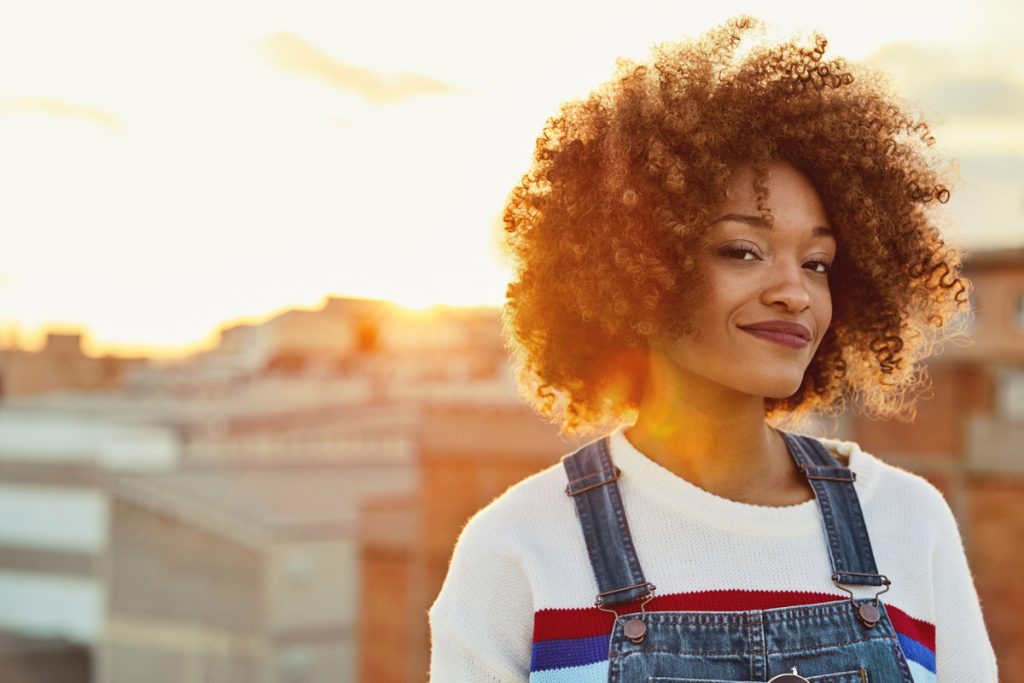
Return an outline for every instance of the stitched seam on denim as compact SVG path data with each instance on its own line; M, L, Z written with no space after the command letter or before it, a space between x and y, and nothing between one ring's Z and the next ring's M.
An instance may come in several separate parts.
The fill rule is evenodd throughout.
M586 474L574 479L570 479L568 483L572 484L587 480L593 477L598 478L597 481L602 481L605 476L615 474L614 468L610 470L604 469L599 471Z
M818 495L818 502L829 548L833 571L837 572L847 569L836 527L834 520L834 512L831 499L827 487L820 482L812 483Z
M751 652L752 655L757 654L761 655L762 661L757 662L755 667L755 663L751 659L751 674L767 672L768 668L767 643L767 635L765 631L765 622L763 613L758 612L757 626L760 632L760 650L756 652ZM756 667L757 671L754 670Z
M783 623L795 620L802 620L807 618L838 615L854 615L854 607L862 603L869 602L874 603L874 598L856 598L852 603L848 596L836 596L840 599L832 601L805 605L797 605L781 608L765 610L768 623Z
M855 514L852 514L852 524L858 546L858 552L863 563L863 570L867 572L878 573L873 554L862 510L855 492L851 489L847 494L849 509Z
M823 674L815 676L809 676L807 680L813 683L836 683L832 679L843 677L856 676L858 680L861 678L861 673L864 669L857 668L859 669L840 672L836 672L827 674Z
M913 683L913 677L909 669L909 665L897 637L892 645L893 653L896 659L905 683Z
M607 485L609 501L612 507L618 525L620 548L624 552L627 566L630 575L628 585L644 583L645 579L643 575L629 529L617 482L613 481ZM609 466L614 467L607 445L607 438L599 440L599 452L603 461Z
M585 494L573 499L574 505L584 538L596 583L600 592L602 579L597 570L602 564L598 545L595 541L593 511L591 501ZM581 451L566 460L566 468L570 476L579 476L582 470L576 458Z
M629 643L624 640L617 642L619 648L612 646L609 651L612 658L623 659L632 655L645 654L667 654L683 656L725 656L736 657L740 655L757 654L763 654L759 651L753 653L747 652L739 653L735 649L723 650L710 650L706 649L686 650L658 648L635 648L621 649ZM874 637L843 641L836 641L792 649L772 649L772 655L797 655L801 653L808 653L852 645L856 645L878 641L889 641L890 649L893 642L897 642L895 636L886 635Z
M834 515L836 503L843 504L845 510L849 513L846 517L856 547L854 548L855 556L849 557L842 553L843 549L839 548L841 556L837 557L833 567L835 571L857 571L852 566L857 563L862 571L870 573L878 573L859 499L852 484L841 484L849 488L837 488L837 484L819 482L818 486L827 491L834 492L835 498L830 495L826 504L829 508L830 514ZM827 462L829 467L834 467L838 462L816 439L808 443L804 442L800 446L808 446L818 458ZM834 566L843 564L842 568Z
M895 635L882 634L875 636L864 638L845 641L838 641L790 650L778 649L772 651L777 654L790 655L834 648L876 641L888 641L891 648L893 642L899 643Z
M740 653L733 649L727 650L674 650L659 648L630 648L623 650L620 646L628 644L623 641L618 649L613 650L617 652L617 657L620 661L633 655L650 654L666 654L692 656L726 656L737 657ZM779 655L791 655L801 653L806 653L846 646L867 643L875 641L890 641L890 643L896 639L892 635L843 641L839 641L791 650L773 649L771 653Z
M831 563L834 572L838 572L845 568L845 561L833 518L834 513L828 487L822 480L808 479L817 499L820 513L824 525ZM794 448L800 455L802 460L810 464L817 463L821 456L814 447L809 447L802 437L794 436Z
M862 676L863 668L853 672L848 672L840 674L831 674L813 677L806 679L811 683L865 683L867 679ZM647 678L647 683L673 683L677 682L684 683L731 683L722 679L708 679L682 678L674 676L665 677L657 676ZM757 683L756 679L750 678L751 683Z
M847 597L837 596L837 600L825 603L760 610L767 624L784 624L796 621L809 621L822 618L835 617L855 617L854 607L864 604L876 602L875 598L856 598L852 603ZM749 621L747 612L673 611L658 611L645 611L645 619L651 624L676 625L720 625L745 627L755 622ZM635 615L640 616L640 611L620 613L620 617L625 618ZM886 610L885 618L879 621L875 628L888 622L888 614ZM886 603L879 599L878 603L884 607Z
M588 551L593 573L600 593L630 585L645 582L632 543L616 483L612 481L603 487L584 492L575 497L574 502ZM566 467L568 478L575 481L593 479L593 473L583 474L595 463L601 472L614 472L614 467L607 449L606 440L602 439L566 458ZM606 601L610 604L625 603L642 595L642 588L617 594ZM606 535L612 535L610 543L605 540ZM605 514L610 508L612 517ZM628 576L621 576L623 569ZM624 558L625 567L621 562Z
M856 683L864 681L863 669L827 674L816 676L812 676L807 679L810 683Z

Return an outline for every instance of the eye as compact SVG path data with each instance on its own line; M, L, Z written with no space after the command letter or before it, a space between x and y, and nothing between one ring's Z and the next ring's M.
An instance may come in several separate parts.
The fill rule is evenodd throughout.
M831 269L831 264L823 260L813 261L806 264L814 267L819 266L822 268L819 270L815 270L816 273L821 274L828 274Z
M729 258L733 258L739 260L750 260L745 257L749 254L758 259L760 258L755 250L747 245L737 244L727 246L720 250L720 254Z

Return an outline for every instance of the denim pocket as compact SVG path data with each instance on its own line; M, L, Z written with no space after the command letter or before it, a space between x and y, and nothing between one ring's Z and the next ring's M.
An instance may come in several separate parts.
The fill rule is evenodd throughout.
M870 680L867 676L867 672L861 668L857 670L813 676L804 676L811 683L864 683ZM717 679L680 678L673 677L651 677L647 679L647 683L764 683L756 681L744 681Z

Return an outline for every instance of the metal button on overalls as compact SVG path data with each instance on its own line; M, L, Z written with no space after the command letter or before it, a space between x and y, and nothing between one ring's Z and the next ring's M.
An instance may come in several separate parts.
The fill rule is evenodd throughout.
M663 611L647 607L655 598L656 587L644 579L616 483L621 473L612 463L606 436L562 459L569 482L565 492L573 498L599 590L594 605L616 615L609 646L609 681L657 683L737 682L820 683L914 683L895 632L879 596L887 590L891 581L877 570L855 486L855 472L841 465L817 439L781 431L791 456L812 487L821 514L833 572L832 581L850 595L849 599L779 608L725 612ZM855 598L850 585L881 587L872 598Z

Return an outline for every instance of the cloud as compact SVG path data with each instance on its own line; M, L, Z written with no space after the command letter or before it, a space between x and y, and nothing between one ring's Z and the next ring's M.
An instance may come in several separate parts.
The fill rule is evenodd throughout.
M1024 88L1004 75L1007 63L997 60L988 60L980 53L942 46L926 46L904 43L886 45L869 58L870 63L893 77L899 88L949 121L977 121L998 119L1009 120L1024 118Z
M18 112L31 112L40 113L60 118L80 119L94 122L113 130L120 131L122 126L119 118L110 112L87 106L67 103L52 99L37 97L24 97L0 101L0 116Z
M979 78L975 79L962 79L939 84L927 89L923 97L933 105L935 109L950 119L985 119L1014 118L1024 116L1024 89L1013 83L995 78Z
M961 157L960 166L963 184L959 190L960 214L963 225L964 239L974 246L987 248L1024 246L1024 158L1007 154L978 155Z
M262 41L263 48L272 61L280 68L287 71L314 77L340 90L355 93L367 101L377 104L395 102L415 96L447 94L455 90L449 84L416 74L399 74L388 76L340 62L325 52L290 33L279 33Z

